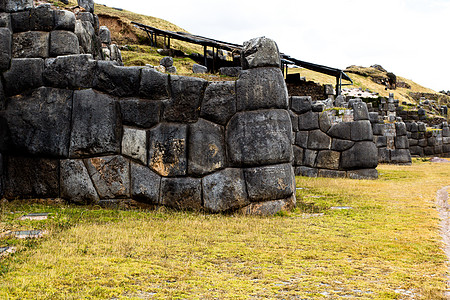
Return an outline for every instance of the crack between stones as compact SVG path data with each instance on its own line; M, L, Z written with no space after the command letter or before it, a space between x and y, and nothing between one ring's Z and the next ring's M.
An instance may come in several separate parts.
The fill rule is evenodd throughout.
M443 250L447 258L448 271L447 278L447 288L444 293L445 299L450 299L450 206L448 201L449 197L448 189L450 189L450 184L449 186L445 186L438 191L436 197L437 211L438 209L440 220L441 218L440 227L440 234L442 238L443 244Z

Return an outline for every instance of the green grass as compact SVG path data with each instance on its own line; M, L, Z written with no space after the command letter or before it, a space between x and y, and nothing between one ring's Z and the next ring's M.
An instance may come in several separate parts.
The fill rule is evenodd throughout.
M370 299L405 299L407 293L413 293L417 299L444 299L446 268L438 231L439 219L433 204L436 190L448 183L450 169L443 164L434 164L417 160L410 166L379 166L380 179L375 181L297 177L299 208L292 212L272 217L247 217L239 215L208 215L192 212L176 212L165 209L150 211L131 210L125 211L63 205L27 204L23 202L3 203L0 222L4 229L45 229L50 233L40 241L4 240L0 242L16 245L18 252L0 261L0 299L137 299L144 297L155 299L180 298L198 299L307 298L344 297ZM52 218L42 222L17 220L23 212L52 212ZM331 210L332 206L352 206L352 210Z

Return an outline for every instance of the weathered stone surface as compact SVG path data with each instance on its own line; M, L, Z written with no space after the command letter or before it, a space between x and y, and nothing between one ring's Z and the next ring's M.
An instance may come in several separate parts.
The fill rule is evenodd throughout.
M378 151L378 159L379 163L389 163L390 161L390 153L391 151L385 148L379 148Z
M236 112L236 100L235 81L225 81L223 82L213 82L208 85L206 89L203 101L201 107L200 117L207 119L214 122L222 125L226 125L229 120Z
M242 112L236 114L230 121L227 127L227 136L228 152L231 163L235 165L251 165L270 164L288 162L291 160L292 155L291 127L289 113L285 110L265 110L263 111Z
M13 34L12 51L12 56L15 58L35 58L37 57L41 58L45 58L49 57L49 33L40 31L27 31Z
M167 68L173 66L173 58L169 56L167 56L163 57L160 61L160 65L161 65Z
M97 62L91 59L91 55L80 54L82 55L70 55L47 59L45 62L46 67L43 75L45 84L51 86L55 87L75 89L78 88L89 88L93 86L93 79L94 79Z
M311 130L318 129L319 127L319 113L310 111L303 114L299 115L299 130Z
M373 124L372 128L374 136L375 135L383 135L384 133L385 128L384 124Z
M3 73L5 94L8 95L14 95L19 94L32 89L39 87L43 85L43 81L42 76L44 68L44 60L40 58L16 58L11 60L11 66L9 70Z
M242 52L241 56L243 68L273 67L279 68L281 63L280 56L277 44L273 40L263 37L258 37L245 42L244 43Z
M406 127L405 123L403 122L396 122L395 125L396 131L396 135L399 136L403 136L407 134Z
M161 177L153 172L147 167L131 162L131 192L132 198L144 203L153 204L159 204L160 195Z
M299 131L298 124L298 115L292 111L290 110L288 110L291 120L292 126L292 131L295 133Z
M139 93L143 96L152 99L168 99L169 95L168 75L159 72L154 69L150 68L144 68L141 72L141 78L142 76Z
M412 132L418 132L418 124L415 122L411 122L413 123L408 123L410 124L410 128L409 131Z
M90 89L86 90L79 90L74 92L72 122L72 130L69 154L72 157L77 157L89 155L119 153L120 147L121 127L117 101L108 95L99 93Z
M319 151L316 161L316 167L319 168L331 169L335 170L339 169L340 152L328 150L322 150L324 151Z
M145 128L150 128L159 123L160 119L161 103L160 101L147 100L135 98L128 98L119 100L122 116L122 120L123 124L127 125L140 127Z
M16 33L20 32L31 31L31 29L32 31L30 19L31 21L31 11L29 10L27 11L23 11L12 13L10 15L11 24L11 28L12 32Z
M224 129L220 126L208 121L199 118L199 121L191 125L190 125L188 165L188 173L195 175L203 175L225 167L226 165L226 152L224 137Z
M378 123L378 120L379 116L378 112L369 112L369 119L372 124L374 124Z
M219 69L219 74L231 77L238 77L240 74L242 70L242 67L223 67Z
M319 114L319 125L321 131L326 132L331 128L332 124L329 114L327 111L326 111Z
M311 150L309 149L305 149L304 152L304 157L303 164L304 166L313 167L315 166L318 151Z
M295 133L295 144L303 148L307 148L308 146L308 140L309 132L307 131L299 131Z
M349 140L351 139L351 123L353 122L340 122L335 124L334 124L327 133L329 135L334 138Z
M111 35L110 31L107 26L100 26L99 31L99 35L101 42L108 45L111 44Z
M382 147L386 147L387 145L387 137L385 136L376 136L375 139L376 146L379 148Z
M346 151L342 152L341 159L341 168L345 170L358 169L362 169L375 168L378 164L378 150L373 142L364 141L362 142L357 142L353 147Z
M428 143L427 140L428 139L419 139L418 142L418 146L422 147L426 147Z
M369 120L369 115L367 107L367 104L363 102L358 102L353 104L353 107L354 121L365 120Z
M103 58L100 38L96 35L95 30L91 22L79 20L76 20L75 27L75 31L74 31L77 36L79 40L80 48L80 53L88 54L92 54L95 59L101 59Z
M272 68L257 68L259 69L254 69L242 71L240 76L236 83L237 105L237 111L243 111L273 108L288 109L288 94L283 75L280 69Z
M290 211L296 206L296 201L295 194L287 199L269 201L252 203L245 207L240 210L241 213L247 215L256 215L267 216L274 215L281 211Z
M318 129L319 130L313 130L309 132L308 143L308 148L310 149L317 150L330 149L331 147L331 138L325 133Z
M87 11L91 13L94 13L94 1L92 0L78 0L78 5L82 7Z
M14 157L8 156L6 166L6 171L8 175L5 179L5 197L10 199L34 197L47 198L54 198L59 196L59 164L58 160L43 159L22 157Z
M408 149L410 150L410 154L413 155L424 156L424 152L422 147L416 146L412 146Z
M430 156L435 154L434 150L434 146L428 146L423 148L424 152L424 155L429 156Z
M318 175L318 169L316 168L314 168L303 166L299 167L298 166L295 170L295 174L298 176L315 177L319 176Z
M101 199L130 198L130 162L121 156L117 155L115 156L108 156L86 159L85 162L87 169Z
M50 33L50 56L55 57L55 56L75 54L79 54L79 42L77 36L73 32L62 30L55 30Z
M417 146L418 144L418 140L416 139L408 139L408 143L410 147L413 146Z
M291 99L291 106L290 108L295 112L299 114L302 114L306 112L311 111L312 107L312 100L311 96L292 96Z
M146 166L147 162L147 131L140 129L133 128L125 126L123 127L122 148L122 154L129 157L139 161Z
M204 177L202 181L204 207L211 212L221 212L239 208L249 204L249 201L247 195L243 171L240 169L229 168Z
M378 173L376 169L361 169L359 170L353 170L347 171L347 177L351 179L377 179L378 177Z
M352 147L354 144L355 143L349 140L336 139L332 139L331 148L331 150L339 151L343 151L348 149Z
M98 202L99 197L91 179L85 166L82 160L62 160L60 168L61 168L60 180L61 192L61 197L75 203L82 204L88 204Z
M95 88L106 92L112 95L121 97L137 95L139 90L140 82L140 77L141 67L127 67L117 66L115 62L105 61L97 61L97 73L94 79L93 84Z
M411 157L409 149L394 149L396 150L391 150L391 163L400 164L411 164Z
M254 202L271 200L289 198L295 191L295 181L293 169L290 164L282 164L278 165L274 165L259 167L244 169L244 175L247 187L247 191L251 202Z
M183 124L174 124L162 123L150 131L149 140L149 152L148 156L149 162L149 167L162 176L173 176L186 175L187 169L187 132L188 126Z
M0 42L1 40L0 47L0 72L3 71L7 70L11 67L10 66L12 55L12 36L11 31L7 28L0 28Z
M301 166L303 163L303 157L304 149L295 145L293 147L293 152L294 158L293 165L297 166Z
M4 110L5 108L6 110L6 98L1 80L0 81L0 111Z
M194 64L192 68L193 73L196 74L204 74L208 72L207 67L204 66L199 64Z
M50 4L49 3L45 3L36 7L30 11L30 30L41 31L50 31L53 29L54 23L54 14Z
M72 12L65 10L54 10L54 30L64 30L74 32L75 30L75 25L76 21L75 14Z
M68 157L68 147L70 138L72 101L73 91L48 88L43 87L36 90L30 95L22 95L10 98L8 102L8 108L6 112L6 118L11 138L12 145L10 151L17 151L36 155L64 157Z
M7 28L12 32L13 32L12 27L10 14L8 13L4 13L0 11L0 28Z
M325 169L319 169L318 172L318 177L331 178L345 178L347 174L346 175L346 171L331 170Z
M160 204L171 207L179 209L191 209L198 210L202 209L202 186L201 179L195 178L186 177L176 178L169 178L163 177L161 184L160 200Z
M319 102L313 102L312 107L312 111L315 112L323 112L324 108L324 104Z
M0 3L0 11L13 12L15 12L25 10L29 10L34 7L34 5L33 0L1 0Z
M395 148L398 149L408 149L409 147L409 145L408 140L406 135L402 136L396 136L395 139Z
M356 141L372 141L373 139L372 127L369 120L363 120L361 121L355 121L350 123L351 129L351 140Z
M79 20L83 21L88 22L94 26L94 15L90 12L83 12L81 11L77 13L76 18L78 20Z

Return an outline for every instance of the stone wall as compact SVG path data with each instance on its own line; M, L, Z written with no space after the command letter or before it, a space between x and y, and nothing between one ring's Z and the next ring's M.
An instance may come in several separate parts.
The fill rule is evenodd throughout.
M444 122L440 125L436 126L433 128L427 128L426 124L422 122L411 122L406 124L407 134L409 141L409 149L412 155L422 156L450 156L450 130L447 122Z
M350 101L348 107L333 107L331 98L327 101L314 101L308 96L292 96L290 103L291 115L295 137L294 147L294 163L296 175L300 175L312 177L346 177L356 179L373 179L378 177L376 169L378 162L378 152L373 140L373 135L366 104L359 100Z
M117 203L129 201L185 209L197 209L212 212L240 211L251 214L272 214L295 206L295 179L292 164L292 125L288 110L287 90L280 67L280 59L277 45L269 39L259 38L246 43L242 54L248 67L235 82L208 82L202 79L165 74L147 67L122 67L113 62L92 59L97 55L82 54L75 34L70 31L25 31L34 46L26 47L29 43L5 27L0 29L0 65L2 69L0 91L0 154L2 173L0 193L8 199L33 197L46 198L62 198L75 203ZM52 43L54 34L68 38L74 42L61 53ZM49 48L36 53L36 45ZM34 8L26 6L27 13Z

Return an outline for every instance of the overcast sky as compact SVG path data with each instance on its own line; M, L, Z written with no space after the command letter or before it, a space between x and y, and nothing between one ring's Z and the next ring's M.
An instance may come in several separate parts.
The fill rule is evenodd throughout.
M389 71L437 91L450 89L449 71L450 67L450 0L307 0L249 1L241 0L213 1L207 0L189 1L173 0L169 1L109 0L97 0L98 3L164 19L181 27L191 33L229 42L241 44L245 41L258 36L265 36L276 41L282 52L300 60L342 69L350 65L369 66L375 64L379 64Z

